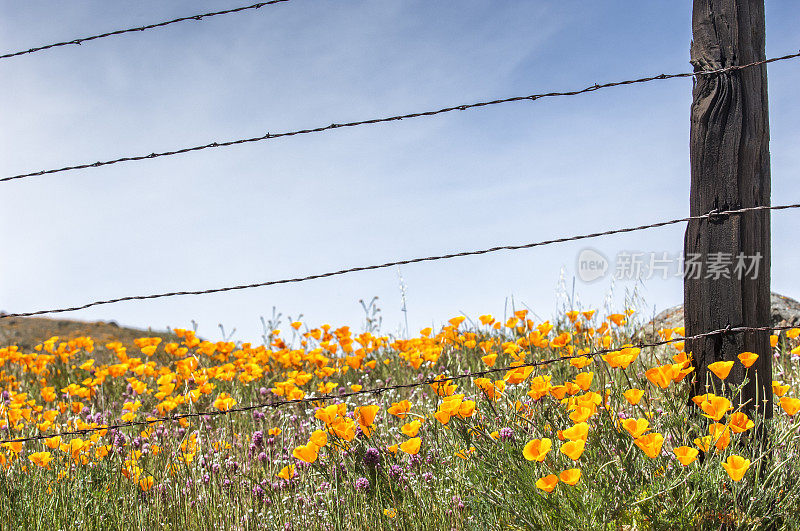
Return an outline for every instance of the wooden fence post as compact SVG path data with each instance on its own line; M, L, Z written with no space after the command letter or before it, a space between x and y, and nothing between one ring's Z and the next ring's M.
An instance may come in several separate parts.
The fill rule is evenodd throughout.
M770 159L766 64L736 71L695 77L691 114L690 149L691 166L690 215L707 214L715 209L724 210L770 204ZM770 210L765 210L689 222L684 243L684 313L687 336L735 326L770 326ZM696 72L746 64L765 59L765 17L764 0L693 0L691 60ZM742 383L746 370L736 357L747 350L760 356L748 373L749 381L741 397L749 411L755 406L769 418L772 414L772 359L768 332L724 334L686 342L686 352L692 352L696 369L694 394L705 393L707 378L719 380L708 371L707 366L716 361L736 361L726 383Z

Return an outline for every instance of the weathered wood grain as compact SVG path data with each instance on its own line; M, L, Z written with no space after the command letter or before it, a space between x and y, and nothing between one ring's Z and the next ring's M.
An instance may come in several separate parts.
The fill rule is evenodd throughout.
M767 74L765 65L717 75L697 77L694 85L690 137L691 176L690 215L706 214L714 209L722 210L770 204L770 173ZM688 223L684 246L685 257L700 252L705 262L710 253L728 253L734 258L741 253L750 257L760 252L762 257L757 278L706 278L705 270L699 279L687 278L684 284L684 310L687 336L730 326L770 326L770 212L763 212ZM765 17L763 0L693 0L691 61L696 71L711 70L765 59ZM695 392L701 394L711 377L707 365L720 360L737 360L726 382L733 384L744 381L745 369L736 358L739 353L749 351L757 353L760 358L750 370L750 378L743 395L748 409L765 404L767 417L772 415L772 368L768 332L729 335L688 342L685 350L693 352L696 369Z

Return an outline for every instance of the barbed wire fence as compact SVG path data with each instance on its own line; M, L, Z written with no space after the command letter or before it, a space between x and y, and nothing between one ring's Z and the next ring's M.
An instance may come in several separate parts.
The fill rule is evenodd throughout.
M800 208L800 203L771 206L761 206L721 211L715 210L703 215L673 219L639 226L608 230L601 232L565 237L516 245L504 245L490 248L388 262L374 265L354 267L330 272L299 277L232 286L191 291L175 291L163 293L129 296L93 301L77 306L33 311L29 312L0 314L0 319L4 319L76 311L92 307L123 302L193 295L202 295L262 287L303 282L347 274L425 262L435 261L487 254L502 251L519 250L555 244L662 227L693 220L712 219L732 215L768 210L780 210Z
M187 16L152 24L136 27L108 32L99 34L41 46L21 51L13 52L0 55L0 60L30 54L64 46L75 45L81 45L87 42L121 35L129 33L140 32L163 27L178 23L192 21L201 21L212 17L259 9L266 6L287 2L291 0L272 0L265 2L261 2L250 5L214 12L210 12Z
M791 326L752 327L729 327L687 337L678 337L615 348L610 348L455 375L442 375L411 383L390 385L341 393L266 402L225 409L168 415L157 418L112 424L57 433L5 439L0 444L21 443L49 439L56 436L85 435L89 433L178 421L184 419L234 414L265 408L276 408L289 405L310 404L362 395L380 395L386 392L410 389L464 379L480 377L522 368L543 366L576 358L596 357L625 348L650 348L672 343L728 334L789 330ZM279 138L430 116L501 104L564 96L574 96L608 88L670 79L717 75L800 57L799 52L742 65L736 65L717 70L665 74L593 85L574 91L540 93L458 105L432 110L321 126L228 141L223 141L142 155L134 155L91 163L81 163L54 169L41 170L0 178L1 183L38 176L169 156ZM191 295L200 295L307 281L352 273L410 264L486 254L507 250L519 250L566 242L631 232L696 220L712 220L759 211L800 208L800 203L772 206L758 206L720 211L714 210L703 215L683 217L649 224L521 244L499 246L485 249L423 257L345 269L307 276L195 291L179 291L104 299L70 307L0 315L0 319L68 312L114 303ZM211 17L258 9L290 0L274 0L227 10L194 15L140 27L120 30L0 55L0 60L69 45L78 45L90 41L135 32L139 32L187 21L198 21Z
M300 135L319 133L339 129L378 124L410 119L435 116L453 112L509 103L527 101L535 101L545 98L575 96L597 91L603 89L670 79L685 78L706 75L717 75L800 57L800 52L750 63L745 65L732 66L716 70L655 75L641 78L598 84L596 83L579 90L532 94L451 106L433 110L416 112L379 118L374 118L342 123L334 123L322 126L276 133L268 132L264 135L225 141L216 141L206 144L152 153L145 155L133 155L102 161L70 165L59 168L34 171L0 178L0 182L4 182L70 171L102 167L127 162L140 161L244 144Z

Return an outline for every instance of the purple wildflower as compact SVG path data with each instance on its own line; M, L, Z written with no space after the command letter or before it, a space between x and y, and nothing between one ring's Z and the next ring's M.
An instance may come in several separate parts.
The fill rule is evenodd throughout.
M370 448L366 450L363 460L367 466L375 466L379 464L380 460L380 451L375 448Z
M514 433L511 427L504 427L499 430L499 435L500 439L505 441L509 441L513 440L514 436Z
M360 490L365 491L369 489L370 484L368 479L364 477L361 477L356 479L354 485L356 489L356 490Z

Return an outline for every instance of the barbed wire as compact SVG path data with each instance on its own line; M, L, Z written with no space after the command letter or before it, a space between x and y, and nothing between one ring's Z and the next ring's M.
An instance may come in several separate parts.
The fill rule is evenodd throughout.
M385 392L421 387L427 385L438 385L453 381L484 376L522 368L543 366L558 362L579 358L595 357L627 348L650 348L678 342L691 341L717 335L751 332L782 331L799 327L790 325L780 326L748 327L729 327L686 337L677 337L656 341L603 349L507 366L497 367L455 375L441 375L411 383L390 385L374 388L347 392L336 395L331 394L253 404L221 410L213 410L202 412L189 412L166 417L127 422L68 431L47 435L38 435L0 441L0 444L21 443L52 438L58 436L84 435L93 432L115 430L129 427L150 426L154 424L179 421L183 419L218 416L269 408L276 409L283 406L295 404L304 404L334 400L341 401L352 396L367 395L379 396Z
M284 284L296 283L342 275L346 274L425 262L480 255L509 250L520 250L553 244L637 231L647 229L661 227L688 221L715 218L731 215L763 210L779 210L800 208L800 203L786 205L749 207L724 211L715 210L703 215L691 216L632 227L624 228L516 245L505 245L484 249L395 261L374 265L354 267L336 271L299 277L217 288L192 291L177 291L146 295L128 296L90 302L78 306L18 313L8 313L0 314L0 319L4 319L76 311L92 307L128 301L148 300L169 297L210 294Z
M636 79L598 84L594 84L580 90L534 94L452 106L434 110L342 123L334 123L324 126L278 133L266 133L265 135L228 141L217 141L202 145L140 155L128 156L110 160L78 164L55 169L42 170L0 178L0 182L7 182L26 178L83 169L101 167L125 162L138 161L182 154L209 149L263 141L292 136L324 132L336 129L355 127L423 117L428 117L452 112L520 101L534 101L545 98L564 96L574 96L607 88L648 82L658 80L692 77L700 75L716 75L779 61L800 57L800 52L779 57L772 58L743 65L737 65L715 70L673 74L663 74Z
M86 42L133 32L139 32L162 27L177 23L189 21L200 21L211 17L258 9L265 6L286 2L290 0L271 0L268 1L226 10L206 13L183 17L171 20L138 27L113 31L105 33L37 47L22 51L8 53L0 55L0 59L6 59L23 55L30 54L54 48L70 45L80 45Z

